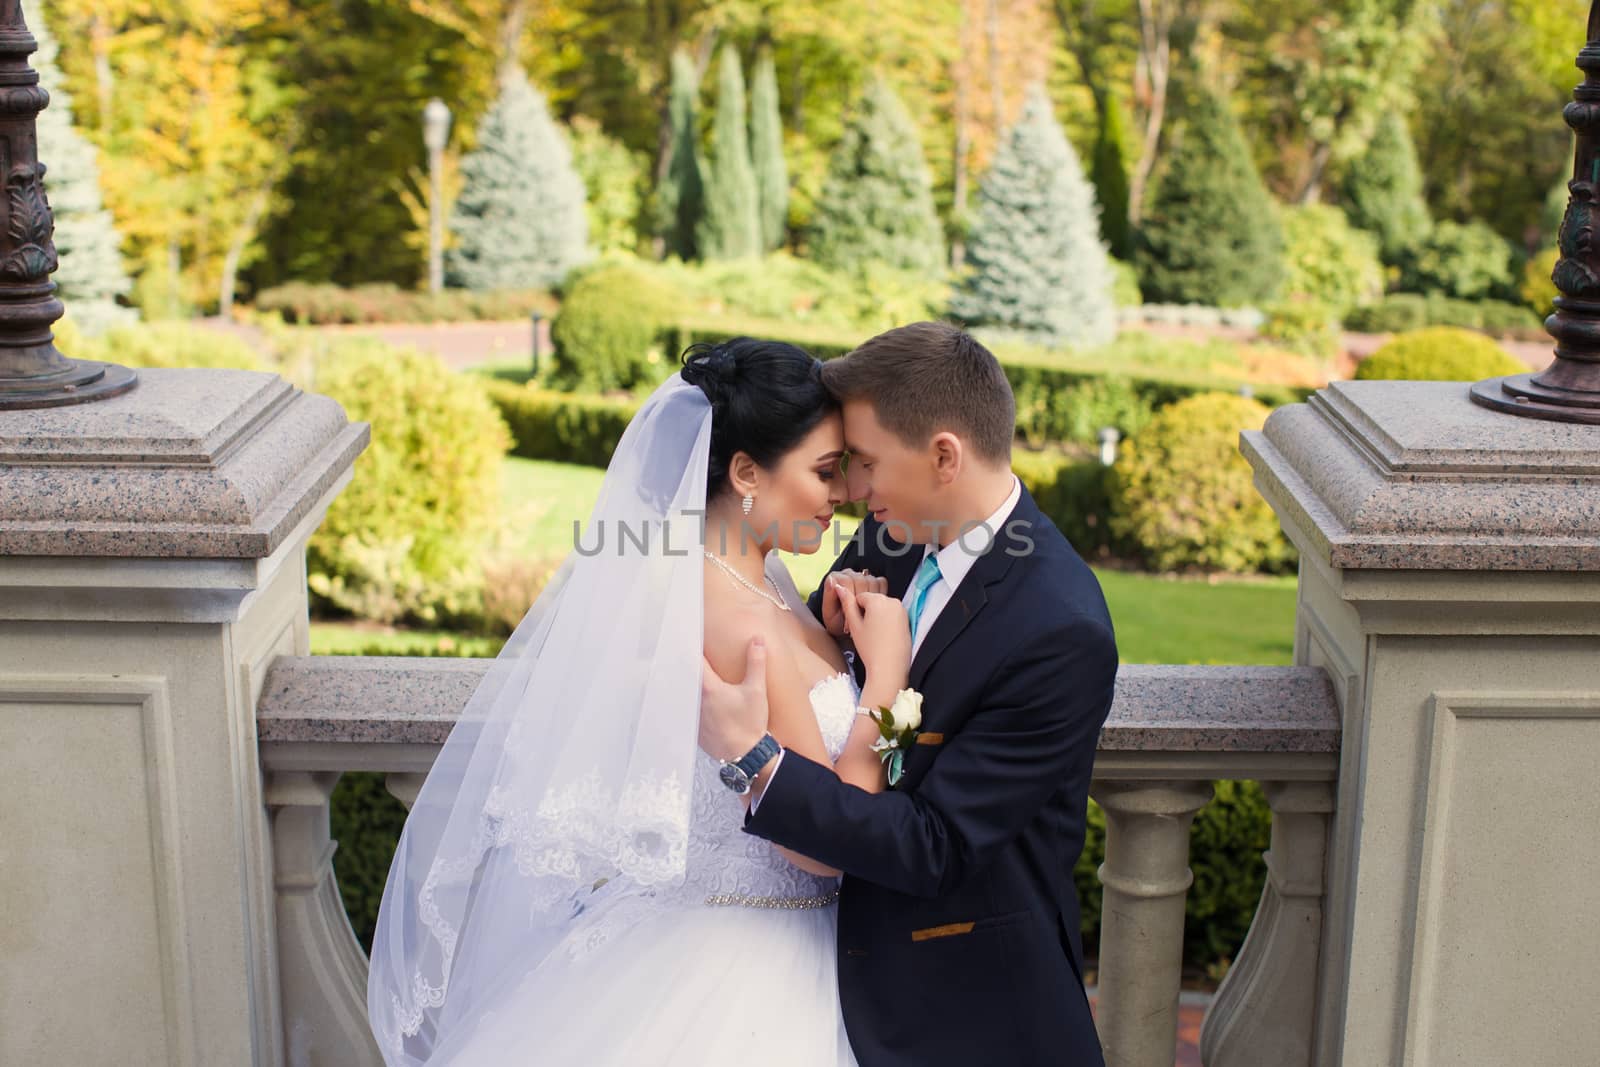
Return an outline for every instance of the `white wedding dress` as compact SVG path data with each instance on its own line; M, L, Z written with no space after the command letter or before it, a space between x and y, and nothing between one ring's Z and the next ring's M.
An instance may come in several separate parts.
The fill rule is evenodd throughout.
M686 881L681 888L609 900L603 886L592 895L567 938L540 966L479 1009L477 1024L457 1028L428 1061L430 1067L706 1067L716 1063L758 1062L767 1067L855 1067L840 1012L836 966L836 907L839 878L813 875L792 866L769 842L742 831L745 804L718 780L719 764L701 751L695 764ZM848 671L818 681L809 694L828 752L837 759L852 728L860 692Z

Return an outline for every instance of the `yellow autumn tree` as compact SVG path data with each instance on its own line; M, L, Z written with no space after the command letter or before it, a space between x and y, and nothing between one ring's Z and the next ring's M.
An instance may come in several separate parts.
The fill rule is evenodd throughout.
M68 81L86 102L83 124L107 159L101 175L106 201L126 239L126 249L140 277L134 294L148 315L177 314L192 308L225 309L231 304L237 271L256 253L259 231L296 139L292 91L276 82L269 57L271 21L283 15L277 0L53 0L50 17L62 24L62 36L91 42L87 54L63 58Z

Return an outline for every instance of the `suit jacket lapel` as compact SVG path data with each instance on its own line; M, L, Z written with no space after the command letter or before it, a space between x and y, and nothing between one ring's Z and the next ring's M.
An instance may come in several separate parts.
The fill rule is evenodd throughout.
M987 595L982 584L973 584L973 575L970 571L968 577L935 619L913 658L907 682L913 688L919 688L930 665L987 602Z
M1009 570L1016 554L1024 553L1031 540L1028 534L1042 515L1024 486L1012 512L986 552L975 560L970 570L933 623L914 657L909 672L908 685L919 689L930 666L988 602L987 588L1001 581ZM1019 520L1028 523L1021 537L1013 536L1009 531L1011 524Z

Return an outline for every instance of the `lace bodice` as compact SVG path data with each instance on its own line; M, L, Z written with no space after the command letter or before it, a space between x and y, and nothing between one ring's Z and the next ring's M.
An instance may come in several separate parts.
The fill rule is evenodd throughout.
M617 935L645 915L678 908L704 906L711 897L819 898L837 889L840 878L814 875L794 867L768 841L742 831L746 806L719 780L720 763L697 750L692 790L685 880L683 886L655 890L608 902L605 890L598 891L587 907L587 919L574 929L564 944L572 957L584 956ZM829 756L835 759L842 753L854 723L860 692L851 672L843 671L815 683L808 696Z
M792 866L770 842L742 831L745 808L743 801L718 780L719 762L700 751L697 756L692 792L686 884L682 892L701 902L707 895L740 895L783 898L819 896L838 887L839 878L814 875ZM842 753L854 722L859 693L853 675L844 670L821 680L810 690L809 699L829 755L835 760Z

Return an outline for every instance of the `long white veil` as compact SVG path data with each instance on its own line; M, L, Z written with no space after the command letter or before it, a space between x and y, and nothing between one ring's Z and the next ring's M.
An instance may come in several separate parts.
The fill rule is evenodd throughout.
M503 983L514 983L558 946L601 882L607 901L682 884L686 868L691 786L696 753L703 635L702 536L711 424L711 403L680 371L653 393L622 434L583 537L519 624L470 698L430 772L406 821L383 895L370 960L368 1011L374 1033L389 1067L420 1067L459 1023L471 1021Z

